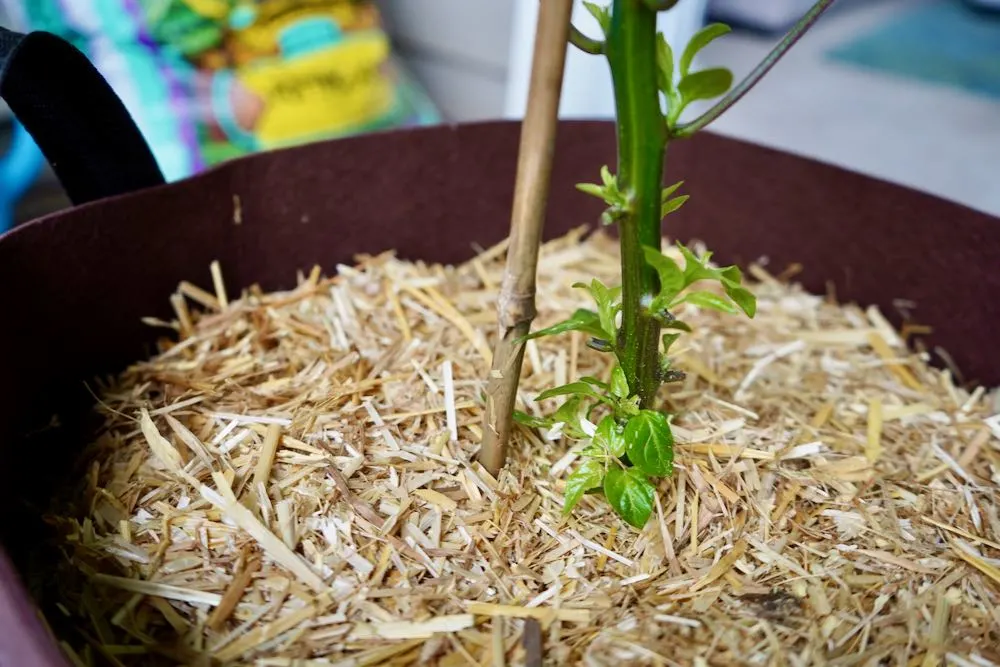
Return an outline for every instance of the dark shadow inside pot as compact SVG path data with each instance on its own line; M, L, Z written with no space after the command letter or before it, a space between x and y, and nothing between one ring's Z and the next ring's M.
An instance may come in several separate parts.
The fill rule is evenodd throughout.
M0 380L3 431L0 540L19 568L44 575L44 568L26 566L45 559L32 551L46 531L38 519L53 489L74 481L69 463L93 426L89 409L93 400L83 382L149 355L158 332L140 322L142 317L172 318L168 298L182 279L210 286L209 263L219 260L232 292L258 283L264 290L290 287L297 271L318 264L328 273L360 254L395 249L402 258L456 263L501 240L508 231L519 131L518 123L498 122L377 134L252 156L173 185L82 206L31 223L0 239L0 276L7 288L0 298L8 322L0 330L4 372ZM1000 358L991 349L992 327L1000 323L996 294L1000 293L1000 221L954 203L801 158L709 134L672 146L667 163L667 181L683 180L690 202L669 220L664 233L681 241L704 240L720 262L744 264L766 258L771 273L802 265L794 279L815 293L834 292L840 301L878 305L896 326L903 322L898 300L907 301L913 321L933 329L917 343L930 350L945 349L962 374L960 382L992 385L1000 381ZM549 239L580 225L596 225L601 203L573 188L575 183L595 181L602 164L614 165L615 139L612 123L575 121L561 124L545 233ZM59 584L40 577L37 584L57 592ZM0 604L19 592L8 585Z

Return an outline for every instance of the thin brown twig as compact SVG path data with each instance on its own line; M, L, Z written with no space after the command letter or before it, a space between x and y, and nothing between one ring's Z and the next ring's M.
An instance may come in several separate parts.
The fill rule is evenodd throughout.
M528 333L536 312L534 300L537 264L548 194L565 60L570 30L572 0L549 0L540 4L527 109L522 129L511 224L510 244L498 305L499 334L488 384L480 461L495 478L504 464L506 445L509 437L525 343L519 339Z

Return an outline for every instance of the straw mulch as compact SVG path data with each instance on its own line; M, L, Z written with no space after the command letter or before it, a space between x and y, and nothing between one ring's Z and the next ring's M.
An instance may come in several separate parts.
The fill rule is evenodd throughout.
M503 254L501 245L458 267L406 263L389 254L363 258L326 280L316 270L287 292L266 294L250 288L237 300L218 265L206 290L184 283L172 300L178 315L161 350L100 391L105 425L83 457L84 481L49 518L60 534L62 614L78 629L63 642L77 664L356 665L568 665L1000 665L1000 433L993 393L958 389L947 372L929 368L874 309L838 306L753 269L760 310L755 320L703 311L679 314L696 328L676 346L677 363L688 379L663 391L678 439L676 474L662 483L655 515L641 532L620 521L600 496L587 496L568 519L561 516L562 490L580 445L519 426L507 469L495 480L476 462ZM572 284L595 275L612 284L618 272L617 247L604 236L576 233L545 246L540 266L537 326L549 325L588 301ZM521 387L525 411L540 413L558 406L531 401L539 391L583 374L605 375L609 358L588 348L579 334L530 342Z

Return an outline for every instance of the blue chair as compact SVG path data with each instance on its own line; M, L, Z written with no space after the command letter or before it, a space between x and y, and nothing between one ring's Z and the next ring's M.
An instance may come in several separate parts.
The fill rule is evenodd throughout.
M37 179L43 168L45 161L43 154L25 128L15 119L13 123L13 134L11 146L7 153L0 157L0 234L7 231L14 225L16 204Z

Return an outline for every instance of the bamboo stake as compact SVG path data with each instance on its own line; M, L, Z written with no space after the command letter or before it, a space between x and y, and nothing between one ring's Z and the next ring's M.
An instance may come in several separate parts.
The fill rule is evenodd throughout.
M537 263L547 201L564 68L569 36L572 0L544 0L540 2L527 107L522 127L507 261L498 304L499 335L487 388L486 408L484 416L483 444L479 460L495 478L504 464L525 345L517 340L527 334L536 313L534 300Z

